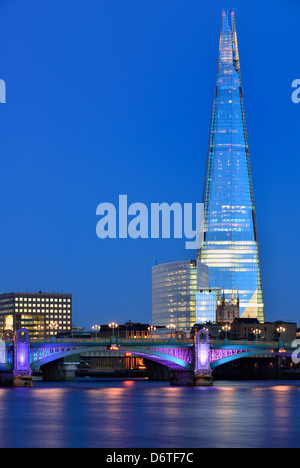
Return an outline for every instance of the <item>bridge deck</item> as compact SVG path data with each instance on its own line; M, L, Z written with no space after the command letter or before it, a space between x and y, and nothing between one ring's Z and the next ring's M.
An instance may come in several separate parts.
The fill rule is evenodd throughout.
M194 341L191 339L182 340L176 339L155 339L143 338L117 339L115 336L114 340L110 339L49 339L41 341L42 340L31 340L31 347L42 347L46 345L53 347L59 344L71 345L75 347L88 346L105 346L114 343L118 345L134 345L150 347L151 346L165 346L186 347L190 347L194 346ZM240 349L244 346L258 349L263 348L285 348L292 349L292 343L284 342L245 341L241 340L237 341L223 340L224 341L216 340L211 340L210 345L212 349L224 348L231 349ZM13 343L7 343L7 346L13 346Z

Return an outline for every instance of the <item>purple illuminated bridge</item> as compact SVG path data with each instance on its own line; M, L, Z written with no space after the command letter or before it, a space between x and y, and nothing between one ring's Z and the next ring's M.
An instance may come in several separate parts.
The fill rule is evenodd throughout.
M28 385L32 372L50 365L59 367L63 379L64 372L74 368L80 354L97 356L97 352L105 352L109 354L116 353L128 354L132 356L141 357L157 363L170 369L172 377L170 382L174 385L212 385L212 373L215 368L231 361L248 357L267 357L279 355L291 356L295 349L290 343L279 343L228 341L210 341L208 333L205 329L197 331L194 340L163 339L155 340L151 338L137 339L118 339L114 337L107 340L100 339L90 340L62 340L56 339L41 341L30 340L28 331L24 329L19 329L11 340L2 343L0 350L0 376L9 374L13 375L14 383L19 386Z

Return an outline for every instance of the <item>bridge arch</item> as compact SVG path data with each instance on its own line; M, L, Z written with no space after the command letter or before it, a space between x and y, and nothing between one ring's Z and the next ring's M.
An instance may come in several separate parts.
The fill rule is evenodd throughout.
M181 371L193 371L193 365L179 358L151 349L147 349L143 348L127 346L114 351L116 352L124 354L129 353L133 356L145 358L158 363L172 370ZM71 350L52 354L42 359L37 360L31 363L31 369L34 370L42 366L61 359L77 355L89 353L102 352L113 353L113 350L109 349L103 349L103 346L92 346L94 347L80 348L75 348Z
M212 370L216 369L218 367L233 361L243 359L249 357L260 357L268 355L268 357L274 357L276 354L267 349L262 349L264 350L260 350L243 352L226 357L213 362L210 365Z

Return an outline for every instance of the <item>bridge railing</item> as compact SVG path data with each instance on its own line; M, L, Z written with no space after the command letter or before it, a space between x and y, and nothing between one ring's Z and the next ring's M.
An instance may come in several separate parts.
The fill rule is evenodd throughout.
M112 343L121 345L132 344L181 344L192 344L194 340L190 340L174 339L175 338L167 339L139 338L119 338L116 337L112 338L100 339L101 338L93 339L67 339L53 338L44 340L34 339L31 340L32 345L51 344L55 345L58 344L81 344L86 345L90 344L93 345L97 344L101 345L108 345Z
M253 347L254 346L261 347L259 348L266 347L272 347L276 348L280 347L281 348L283 347L290 348L292 347L292 343L288 342L281 342L275 341L277 342L271 341L273 342L261 341L254 341L238 340L234 341L228 340L211 340L211 345L217 345L224 346L228 345L233 346L246 346L248 345Z

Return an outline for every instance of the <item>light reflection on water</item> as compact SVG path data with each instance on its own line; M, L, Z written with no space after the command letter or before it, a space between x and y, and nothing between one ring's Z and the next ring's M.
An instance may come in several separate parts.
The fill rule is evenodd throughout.
M300 447L300 382L215 382L215 386L211 388L188 387L184 388L170 387L167 382L129 381L97 379L79 379L75 383L57 384L35 383L34 389L0 389L0 447L99 447L116 448L120 447L179 448L225 447Z

